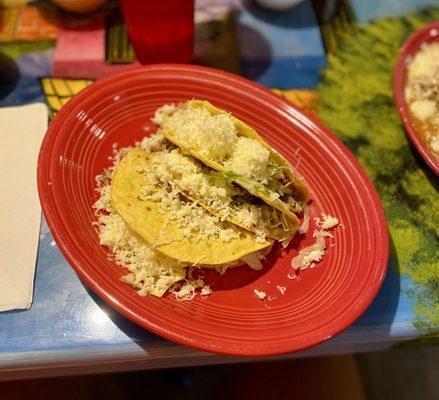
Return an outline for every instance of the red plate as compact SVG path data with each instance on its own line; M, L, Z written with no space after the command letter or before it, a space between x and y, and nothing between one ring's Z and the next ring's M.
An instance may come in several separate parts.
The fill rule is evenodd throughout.
M374 188L360 165L342 143L324 128L304 115L281 98L258 85L236 76L211 69L185 65L155 65L108 76L91 85L68 102L51 124L41 148L38 169L39 192L43 210L57 244L80 278L104 300L128 318L147 329L168 339L203 350L224 354L261 356L297 351L317 344L333 336L349 326L362 314L375 297L385 275L388 258L388 236L384 213ZM170 294L163 298L141 297L130 287L117 279L126 272L107 258L107 250L100 246L91 207L95 199L95 176L108 166L113 142L123 146L130 145L151 131L152 126L149 120L155 109L164 104L186 100L194 97L208 100L219 107L229 110L256 128L264 138L296 165L312 189L312 216L323 212L338 217L343 225L335 230L324 259L315 268L302 272L296 280L288 279L291 258L297 254L297 248L311 243L313 226L305 236L298 237L285 255L276 247L269 256L262 271L253 271L246 265L229 271L222 276L210 271L206 280L214 283L214 293L206 299L199 297L190 302L178 302ZM270 300L261 301L254 293L255 289L265 291ZM275 286L287 287L283 296Z
M405 100L405 96L404 92L405 88L409 62L418 51L423 43L439 42L439 21L430 24L415 32L408 38L400 49L399 55L395 67L393 84L396 104L399 112L404 124L407 134L423 158L436 174L439 175L439 161L425 143L419 135L414 126L409 115L408 106Z

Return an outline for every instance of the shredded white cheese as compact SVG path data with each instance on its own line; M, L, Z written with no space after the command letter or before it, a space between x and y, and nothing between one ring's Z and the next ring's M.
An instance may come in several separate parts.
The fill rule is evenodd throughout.
M158 151L163 151L169 148L169 143L162 134L158 133L157 133L150 136L147 136L137 143L135 144L137 145L145 150L149 153L155 152Z
M115 168L119 163L124 154L128 151L128 147L118 150L115 144L113 148L112 166L96 177L97 191L100 196L93 206L98 220L97 224L99 231L100 244L107 247L111 250L110 258L131 272L121 277L122 281L137 289L139 295L144 296L150 294L160 297L171 287L185 278L187 265L176 260L168 257L157 251L153 247L137 237L129 228L120 216L112 209L110 196L111 186L111 181ZM195 289L201 289L202 294L206 296L211 293L210 287L201 279L194 280L190 278L177 290L173 290L173 294L180 300L191 300L195 294ZM153 139L148 143L159 143L161 138ZM222 267L226 269L227 265Z
M196 150L213 160L222 161L230 154L237 139L236 128L228 115L211 115L209 111L203 108L191 107L189 103L189 107L179 108L161 123L162 127L171 131L178 139L182 141L191 148Z
M277 285L276 287L281 294L284 295L284 293L285 293L287 289L286 287Z
M166 104L156 110L154 115L151 119L152 122L157 125L162 125L167 118L173 113L174 113L176 109L176 105L174 104Z
M240 230L224 221L231 221L254 232L256 240L262 242L266 241L270 229L285 230L284 244L289 241L288 228L278 216L270 216L261 206L235 200L242 190L231 185L232 176L211 175L202 163L184 154L174 145L166 140L163 134L157 133L135 144L147 151L152 168L138 168L147 180L138 198L160 203L162 213L178 224L183 235L196 241L217 238L226 242L238 236ZM111 258L131 272L120 279L137 289L139 294L143 296L150 294L161 296L168 290L179 300L192 300L197 292L206 297L213 291L200 276L193 278L192 271L187 272L187 265L165 256L137 237L112 208L110 196L111 181L115 168L129 148L118 150L116 143L113 147L113 166L96 178L100 197L93 206L97 212L100 242L112 251ZM270 197L273 201L284 195L291 197L291 203L296 201L288 194L292 191L278 179L283 176L282 168L270 159L270 151L254 139L238 136L236 126L228 114L213 115L205 109L194 107L178 107L172 104L159 108L152 119L153 123L171 130L181 140L204 155L223 164L228 171L264 184L273 184ZM262 268L261 259L263 253L253 253L241 259L257 271ZM309 210L305 209L304 222L301 229L307 231L309 222ZM312 266L317 255L309 256L303 255L302 260ZM265 292L255 289L254 293L261 300L268 298ZM223 274L231 265L224 265L214 268ZM277 286L281 294L285 293L287 287ZM206 203L201 206L196 199Z
M283 176L282 169L275 161L270 159L270 151L257 140L239 135L235 124L228 114L213 115L205 108L195 107L191 101L179 107L161 123L161 128L170 132L190 149L196 151L210 160L218 162L228 171L232 171L239 176L248 178L264 184L274 184L276 190L285 190L287 186L279 187L277 179ZM274 193L273 195L280 197L278 193Z
M411 61L408 68L408 78L405 90L405 96L411 112L414 116L416 125L422 124L419 127L421 137L431 148L435 152L439 152L439 99L438 95L439 87L439 43L434 42L430 43L424 43Z
M224 164L225 168L245 177L255 179L266 184L271 174L268 168L269 164L270 152L256 140L245 137L239 137L236 141L229 159Z
M322 217L320 218L318 217L314 218L314 221L317 226L323 229L328 230L333 228L339 225L339 220L335 217L330 216L326 214L322 213Z
M303 270L311 267L312 264L320 261L325 253L326 245L325 237L332 237L331 234L323 230L318 231L316 230L313 234L314 238L316 239L315 243L300 250L298 255L292 259L291 266L296 270Z
M198 290L200 290L201 295L206 296L210 295L212 292L210 286L205 284L202 278L193 279L188 277L188 278L176 283L170 290L176 299L180 301L189 301L194 299Z
M437 71L437 67L439 66L439 43L435 42L429 44L425 44L421 46L421 50L417 53L411 62L408 70L408 74L409 80L414 80L426 76L434 76Z
M138 197L142 200L148 200L160 203L162 212L168 219L176 222L183 236L189 238L195 242L202 240L217 239L227 242L239 236L239 231L235 227L227 226L220 221L220 217L210 214L194 200L182 199L182 178L192 176L204 179L198 172L200 167L194 162L180 154L179 150L174 149L170 151L153 152L149 158L150 168L138 171L144 175L146 183ZM212 186L208 187L205 181L206 190L219 196L228 193L222 188ZM184 187L188 189L188 184L183 183Z
M436 104L434 101L430 100L416 100L410 104L410 108L413 113L415 116L417 118L424 121L430 118L435 114L436 110Z
M174 283L184 278L186 274L185 265L154 250L151 246L140 240L133 234L119 215L115 213L99 216L100 244L106 246L112 251L114 259L118 264L128 269L131 272L120 279L125 282L136 288L141 296L152 294L159 296L163 295Z
M255 233L256 242L265 243L269 235L270 221L262 216L262 207L240 201L238 205L234 200L235 196L241 196L242 190L230 185L226 180L219 175L210 175L209 170L192 157L184 155L179 149L169 145L161 134L156 134L141 141L139 145L150 153L149 162L151 167L142 171L149 182L142 190L142 198L153 201L160 201L167 204L170 195L174 198L180 193L191 199L201 199L200 206L205 207L222 221L227 220ZM231 230L218 232L222 239L226 241L230 240ZM174 207L174 203L165 205L166 210ZM159 184L163 187L158 190Z
M209 285L205 285L205 286L201 288L201 294L205 296L207 296L211 294L212 292L212 290Z

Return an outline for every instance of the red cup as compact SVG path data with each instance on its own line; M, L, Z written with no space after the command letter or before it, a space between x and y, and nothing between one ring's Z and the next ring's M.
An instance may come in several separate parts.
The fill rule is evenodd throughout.
M160 63L187 63L192 61L193 55L194 20L194 0L119 0L128 30L129 36L138 60L141 64Z

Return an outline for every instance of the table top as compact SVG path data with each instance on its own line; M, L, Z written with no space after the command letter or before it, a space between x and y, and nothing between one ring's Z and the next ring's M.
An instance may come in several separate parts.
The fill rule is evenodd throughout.
M0 379L134 369L139 368L156 368L242 361L244 359L213 355L168 342L140 328L112 310L80 281L59 251L43 217L41 227L33 306L28 310L19 310L0 313ZM278 14L263 10L247 2L203 0L197 2L196 19L200 25L205 21L211 21L232 10L240 63L226 65L230 71L239 64L240 73L269 87L285 89L314 88L319 78L318 71L328 63L326 53L316 10L311 1L306 0L293 10ZM410 276L399 271L397 262L392 258L384 284L373 304L357 322L344 332L325 343L293 356L306 356L366 351L383 349L400 342L418 338L426 332L416 325L415 298L419 285ZM0 100L0 106L26 103L44 99L38 78L50 75L53 65L53 51L43 46L43 51L32 51L15 58L22 75L14 91ZM352 18L362 22L390 14L401 14L419 9L432 1L370 1L350 0ZM201 32L197 37L196 52L202 52L208 40ZM228 38L222 38L222 24L217 26L221 40L227 43ZM0 43L0 53L5 45ZM71 75L75 69L68 69Z

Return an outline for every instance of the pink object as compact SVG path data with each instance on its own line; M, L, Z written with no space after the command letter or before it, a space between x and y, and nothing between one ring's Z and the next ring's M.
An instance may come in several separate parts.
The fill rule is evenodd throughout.
M143 64L164 62L179 63L189 63L193 57L194 23L194 0L168 0L144 1L120 0L121 5L131 42L138 60Z
M75 27L65 27L60 30L54 54L54 58L52 76L66 78L78 78L97 79L109 73L125 70L140 65L137 61L135 63L127 65L111 65L106 63L105 54L105 17L98 17L91 22L81 26Z
M394 94L397 107L404 124L406 132L410 139L426 162L435 173L439 176L439 161L432 152L419 135L414 126L411 120L407 104L405 100L405 90L409 61L413 57L414 57L424 43L439 42L439 21L436 21L413 33L405 42L401 48L399 54L395 67L393 85L394 83Z

